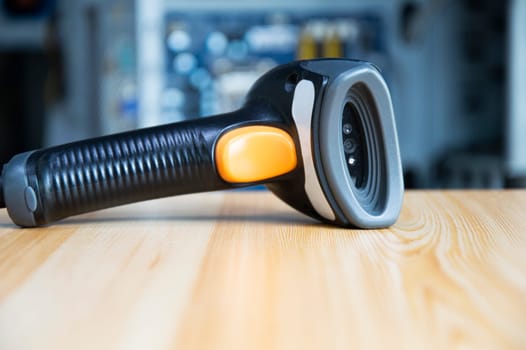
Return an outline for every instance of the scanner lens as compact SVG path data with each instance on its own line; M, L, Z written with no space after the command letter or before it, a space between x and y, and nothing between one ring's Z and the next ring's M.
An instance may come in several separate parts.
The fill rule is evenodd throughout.
M363 126L358 112L355 106L350 101L344 106L342 118L342 128L343 146L345 157L345 162L350 176L355 186L359 189L363 188L367 181L367 176L366 171L368 166L367 149Z

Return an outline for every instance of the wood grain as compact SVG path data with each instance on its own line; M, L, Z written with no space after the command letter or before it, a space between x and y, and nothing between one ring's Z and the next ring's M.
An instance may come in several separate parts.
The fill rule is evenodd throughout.
M526 191L477 191L429 192L407 191L400 220L387 230L348 230L322 225L294 211L266 192L226 192L192 195L140 203L72 218L52 226L39 229L18 229L11 224L5 211L0 211L0 349L241 349L470 348L525 349L526 342Z

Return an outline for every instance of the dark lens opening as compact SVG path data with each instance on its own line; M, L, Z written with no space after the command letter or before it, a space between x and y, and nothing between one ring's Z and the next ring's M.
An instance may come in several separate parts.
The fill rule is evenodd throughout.
M343 145L345 157L345 162L351 178L356 188L361 189L366 185L367 181L368 158L367 151L367 147L363 125L358 111L352 102L348 102L344 107L343 111L341 132L343 137Z

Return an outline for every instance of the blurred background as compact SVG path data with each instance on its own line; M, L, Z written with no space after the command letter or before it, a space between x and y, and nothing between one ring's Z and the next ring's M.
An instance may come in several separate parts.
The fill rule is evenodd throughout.
M5 163L17 152L89 137L229 111L239 106L245 93L258 76L276 65L296 59L320 57L348 57L369 60L381 68L392 93L407 188L487 188L524 187L526 181L526 1L460 0L223 0L54 0L0 0L0 162Z

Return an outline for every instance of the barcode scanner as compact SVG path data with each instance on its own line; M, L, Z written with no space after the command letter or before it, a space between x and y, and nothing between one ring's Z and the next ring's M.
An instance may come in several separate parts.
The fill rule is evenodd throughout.
M379 228L390 226L399 216L403 195L402 170L392 105L388 89L378 70L368 62L342 59L322 59L301 61L279 66L262 76L248 92L244 105L236 112L121 133L18 154L4 166L0 182L0 204L6 208L13 222L24 228L44 225L69 216L128 203L181 194L228 189L264 184L278 197L300 212L324 222L344 227Z

